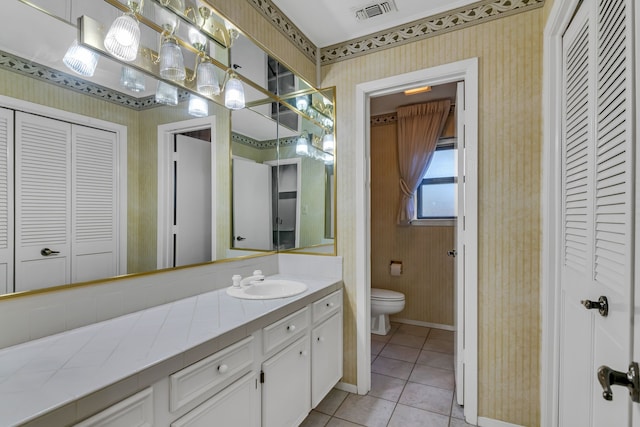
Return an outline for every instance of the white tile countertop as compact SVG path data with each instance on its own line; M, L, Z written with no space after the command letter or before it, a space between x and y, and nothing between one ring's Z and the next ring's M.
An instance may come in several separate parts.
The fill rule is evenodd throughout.
M173 358L175 367L196 362L194 354L189 355L189 351L203 345L214 348L217 339L230 333L238 340L273 321L342 286L340 280L285 274L278 274L270 277L302 281L308 285L308 291L292 297L267 300L243 300L227 295L225 288L180 300L0 350L0 426L13 426L27 422L125 379L150 369ZM165 376L173 372L159 373ZM138 387L146 386L138 381Z

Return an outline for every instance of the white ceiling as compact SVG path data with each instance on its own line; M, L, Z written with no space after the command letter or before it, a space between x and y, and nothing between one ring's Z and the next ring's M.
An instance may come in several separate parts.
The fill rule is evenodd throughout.
M355 16L355 11L371 4L378 3L378 0L314 0L310 1L292 0L271 0L317 47L324 47L367 35L410 22L468 5L478 0L394 0L398 10L363 21L359 21Z

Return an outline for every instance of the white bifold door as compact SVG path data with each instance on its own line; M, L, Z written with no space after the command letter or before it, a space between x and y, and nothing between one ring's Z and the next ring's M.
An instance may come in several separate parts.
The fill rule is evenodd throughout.
M633 298L634 204L634 81L633 0L615 0L607 1L583 0L563 37L563 106L561 151L562 161L561 221L562 233L556 237L560 248L559 355L559 426L630 426L632 401L623 380L632 373Z
M116 136L111 132L15 111L15 291L29 290L112 276L118 273L117 257L116 148Z

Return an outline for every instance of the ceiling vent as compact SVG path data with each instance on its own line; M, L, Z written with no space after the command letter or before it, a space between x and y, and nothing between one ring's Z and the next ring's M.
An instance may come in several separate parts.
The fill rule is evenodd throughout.
M369 4L365 6L355 9L355 14L358 21L362 21L378 16L397 11L397 8L395 4L394 0L385 1Z

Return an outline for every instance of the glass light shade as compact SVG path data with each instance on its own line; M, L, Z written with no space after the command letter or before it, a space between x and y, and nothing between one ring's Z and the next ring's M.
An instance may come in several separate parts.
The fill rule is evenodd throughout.
M203 117L208 116L208 102L204 99L193 94L191 94L189 100L188 109L188 113L193 116L198 117Z
M132 61L136 59L140 40L140 30L138 22L132 15L126 14L117 18L112 24L105 38L104 43L105 49L115 57L124 61Z
M155 97L156 102L163 104L170 105L174 106L178 104L178 92L177 87L174 86L161 81L158 81Z
M160 75L161 77L169 80L180 81L184 80L186 76L182 51L174 39L168 38L163 41L160 51Z
M306 136L302 135L298 138L298 140L296 146L296 154L301 155L308 155L309 151L308 140Z
M323 147L323 151L327 152L328 153L333 154L335 149L335 144L334 137L332 133L329 133L324 135L322 141Z
M78 44L77 40L74 40L70 47L68 49L63 58L63 63L70 69L80 75L89 77L94 75L98 60L98 55L94 52L85 47Z
M209 62L204 62L199 65L197 71L197 91L208 96L216 96L220 94L220 87L217 75L216 66Z
M225 106L230 109L234 110L241 109L245 107L245 100L244 91L241 81L234 77L231 77L228 81L226 85L225 94Z
M308 108L309 104L308 100L306 96L296 97L296 108L301 111L305 111Z
M145 79L144 74L132 68L128 67L122 67L121 72L121 78L120 82L123 87L133 92L141 92L145 90Z

